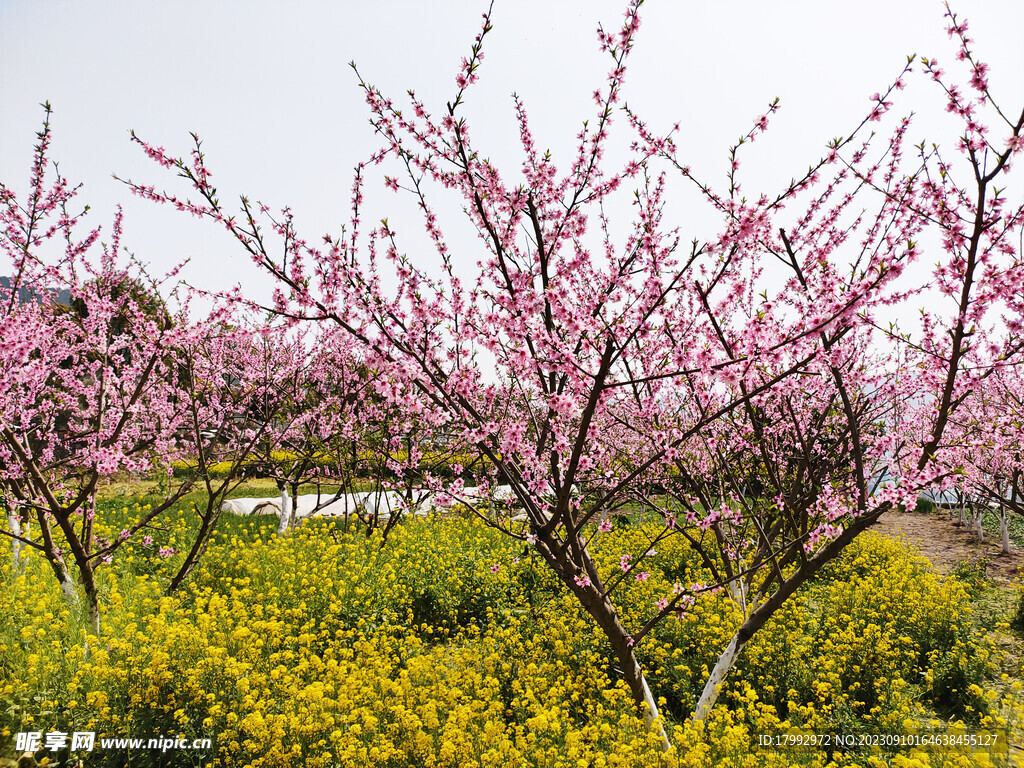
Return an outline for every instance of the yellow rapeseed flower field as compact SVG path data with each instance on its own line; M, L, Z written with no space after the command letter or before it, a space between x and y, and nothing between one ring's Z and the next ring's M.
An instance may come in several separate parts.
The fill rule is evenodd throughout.
M183 548L190 538L189 515L183 509L150 546L130 545L118 560L100 570L103 598L100 636L87 633L81 616L67 607L41 561L14 567L9 552L0 565L0 747L9 751L17 731L94 731L103 736L211 738L211 749L170 759L167 765L266 766L538 766L566 768L629 766L955 766L1008 764L1001 754L963 748L886 750L876 747L823 750L761 747L759 737L792 733L870 734L1010 730L1020 740L1021 696L1013 674L994 685L1006 661L992 636L976 628L969 591L957 579L940 577L910 551L890 540L866 535L774 617L748 645L709 721L694 727L687 722L708 670L740 619L724 593L700 600L686 616L662 623L637 649L664 714L674 747L666 754L644 727L601 634L531 552L476 521L461 519L410 520L398 526L383 549L377 537L343 530L339 521L308 521L287 537L270 536L271 526L256 518L225 521L205 557L178 595L164 596L165 584L180 556L159 558L157 547ZM700 581L702 572L680 539L660 544L646 580L627 579L613 596L628 627L638 625L676 582ZM646 532L639 524L596 536L591 547L605 576L619 571L621 553L636 551ZM98 750L81 756L98 765L108 759ZM156 758L140 752L137 765Z

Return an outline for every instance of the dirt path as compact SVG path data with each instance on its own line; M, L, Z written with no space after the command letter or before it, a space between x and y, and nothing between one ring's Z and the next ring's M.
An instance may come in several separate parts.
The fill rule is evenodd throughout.
M1017 549L1009 555L1001 555L999 541L993 536L980 543L969 533L949 518L947 512L925 513L909 512L903 513L891 512L882 516L878 524L871 529L884 535L904 539L919 550L942 573L950 573L957 564L969 559L973 564L986 557L989 561L987 572L990 577L1000 580L1009 580L1024 572L1024 551Z

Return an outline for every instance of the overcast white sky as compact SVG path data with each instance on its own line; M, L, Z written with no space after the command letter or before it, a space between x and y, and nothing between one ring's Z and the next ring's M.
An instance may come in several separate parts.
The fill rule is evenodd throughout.
M179 155L189 151L189 130L201 135L223 200L243 192L276 208L290 204L307 239L314 241L346 219L353 166L374 147L365 105L347 62L355 60L364 76L398 99L411 87L438 112L454 92L453 77L479 26L483 0L436 3L393 0L375 3L248 0L124 0L0 0L0 180L23 191L44 99L53 105L54 153L66 177L86 183L81 197L105 225L118 201L126 208L126 245L158 273L189 256L189 282L218 290L242 279L251 292L266 294L266 283L217 227L131 197L111 174L175 189L170 176L129 143L129 129ZM868 96L886 87L913 52L938 58L949 69L955 49L946 37L942 3L935 0L787 0L675 1L648 0L627 85L627 103L657 127L682 122L679 143L694 168L717 180L724 174L727 148L776 95L783 103L769 133L744 159L746 190L772 190L818 158L826 139L848 132L868 110ZM624 1L497 0L480 83L470 92L469 113L478 150L517 169L520 158L510 93L524 97L538 142L568 165L570 148L582 120L593 115L591 92L603 83L609 62L596 48L595 25L618 26ZM962 0L955 8L970 20L977 53L992 66L990 82L1006 108L1018 114L1024 99L1024 3L1019 0ZM897 107L942 115L942 95L922 80ZM912 135L951 142L954 137L925 118ZM707 222L688 220L685 206L674 209L687 241ZM479 257L466 239L467 264Z

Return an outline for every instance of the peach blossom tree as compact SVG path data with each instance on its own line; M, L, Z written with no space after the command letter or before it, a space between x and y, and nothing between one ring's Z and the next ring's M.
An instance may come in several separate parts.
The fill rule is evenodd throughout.
M402 108L357 74L381 148L355 170L351 218L341 232L316 245L300 237L288 208L279 215L243 197L238 215L224 210L197 138L190 157L177 157L136 137L146 154L186 181L187 196L132 183L135 193L217 222L279 286L270 309L292 320L332 324L359 342L367 361L394 383L392 402L439 430L456 431L486 467L479 486L508 485L520 514L505 513L468 495L458 480L447 489L497 528L533 547L608 639L618 669L649 722L659 729L657 707L641 666L643 637L711 591L727 590L743 618L713 667L692 717L704 719L743 646L796 591L879 517L955 474L944 440L950 420L988 372L1020 355L1022 264L1015 242L1024 213L997 187L1024 146L1024 116L1008 118L989 94L985 66L972 53L964 22L947 13L969 83L955 87L933 59L920 62L964 128L951 158L936 146L908 147L909 118L895 117L892 101L919 64L911 59L886 92L873 95L861 125L828 145L820 161L776 193L750 196L740 188L739 158L769 125L774 102L732 148L723 187L696 178L672 136L642 121L624 102L627 66L640 26L640 2L632 2L620 27L597 35L612 68L594 95L595 115L576 133L575 150L562 167L536 144L525 103L514 97L513 110L523 157L519 168L499 168L486 158L464 112L481 71L490 12L457 74L453 98L436 114L412 92ZM622 578L637 578L659 539L684 535L712 576L706 584L682 584L656 602L640 626L625 626L612 597ZM624 553L622 573L600 573L586 545L610 525L609 515L638 505L658 512L665 524L643 552ZM430 249L407 253L396 223L365 224L364 188L379 167L383 185L415 202ZM668 219L667 201L677 183L692 185L722 224L713 238L688 243ZM476 242L449 241L432 195L455 196L476 232ZM928 284L935 285L919 332L885 325L884 313L916 307ZM625 147L613 145L614 128L626 131Z

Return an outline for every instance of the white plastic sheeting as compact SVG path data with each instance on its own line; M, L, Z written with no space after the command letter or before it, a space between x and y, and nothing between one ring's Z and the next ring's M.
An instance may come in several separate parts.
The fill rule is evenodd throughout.
M393 490L382 492L366 492L342 495L336 499L333 494L309 494L296 497L296 516L301 519L311 516L325 517L342 516L346 514L371 514L375 512L380 516L387 517L393 512L404 508L405 504L401 495ZM222 502L221 511L243 516L261 514L281 516L282 501L281 497L256 499L248 498L230 499ZM429 498L416 505L415 512L425 512L433 509L434 505Z
M269 514L280 515L280 498L265 498L261 499L243 498L225 500L221 506L221 510L230 513L244 516L256 514Z
M393 511L405 509L404 497L397 491L346 493L335 499L333 494L310 494L297 497L296 515L299 520L310 516L323 517L333 517L359 513L364 515L376 513L381 517L389 517ZM239 498L223 501L221 511L242 516L261 514L281 516L282 497L268 498ZM418 500L413 506L413 512L422 515L443 508L431 495ZM495 486L492 497L496 500L509 501L514 498L510 486ZM466 499L477 498L473 488L467 488L462 495Z

